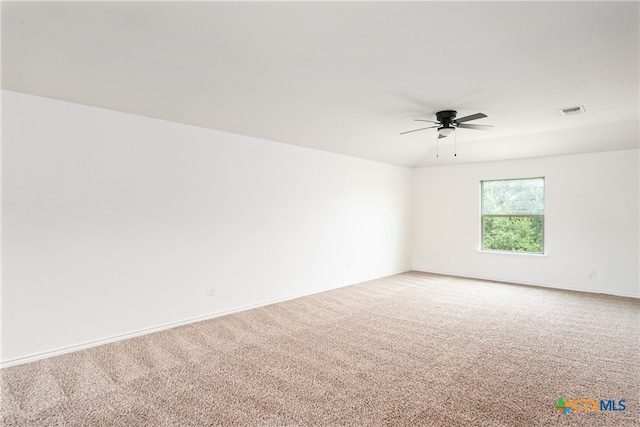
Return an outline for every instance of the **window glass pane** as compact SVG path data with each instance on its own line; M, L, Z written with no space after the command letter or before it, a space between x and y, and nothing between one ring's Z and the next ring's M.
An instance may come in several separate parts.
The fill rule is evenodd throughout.
M489 250L509 251L539 253L543 253L543 217L537 217L503 216L493 217L483 217L483 243L482 248Z
M532 178L530 179L505 180L491 181L482 181L482 214L544 215L544 178Z

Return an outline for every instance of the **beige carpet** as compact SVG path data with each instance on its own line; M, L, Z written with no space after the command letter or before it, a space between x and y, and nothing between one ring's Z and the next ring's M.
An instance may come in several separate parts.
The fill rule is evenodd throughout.
M478 281L419 273L405 273L162 332L2 370L2 426L365 426L396 425L471 426L524 426L547 425L622 426L640 424L640 350L640 300ZM626 400L626 411L570 412L566 415L553 408L561 396L564 400L585 399Z

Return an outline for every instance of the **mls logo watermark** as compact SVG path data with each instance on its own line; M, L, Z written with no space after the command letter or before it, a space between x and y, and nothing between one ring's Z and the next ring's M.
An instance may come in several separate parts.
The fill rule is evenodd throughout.
M584 412L607 411L626 411L626 400L622 399L618 400L606 400L602 399L598 400L592 399L579 399L571 401L566 400L563 398L559 398L556 405L554 406L556 410L561 411L566 415L572 411L579 413Z

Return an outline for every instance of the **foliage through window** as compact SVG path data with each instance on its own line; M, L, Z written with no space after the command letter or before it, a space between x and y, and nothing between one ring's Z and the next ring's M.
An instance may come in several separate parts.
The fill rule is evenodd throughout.
M481 181L481 219L482 235L481 249L486 250L532 253L544 253L544 178L527 178L525 179L516 179Z

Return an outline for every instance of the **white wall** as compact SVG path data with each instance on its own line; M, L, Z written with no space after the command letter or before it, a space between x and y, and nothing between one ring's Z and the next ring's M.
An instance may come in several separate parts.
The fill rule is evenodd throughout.
M74 347L218 313L223 313L408 270L410 265L412 170L283 144L16 93L2 91L2 361L6 365ZM207 287L214 286L215 296L207 297Z
M503 162L485 163L416 169L414 173L414 235L412 263L414 269L433 272L630 296L640 297L639 244L639 150L619 151ZM544 176L546 196L545 223L545 248L547 256L500 254L480 251L479 180L530 177ZM597 272L597 278L589 278L593 270Z

